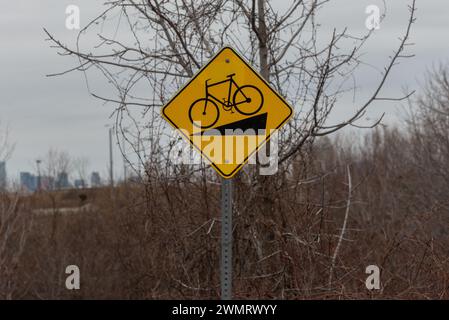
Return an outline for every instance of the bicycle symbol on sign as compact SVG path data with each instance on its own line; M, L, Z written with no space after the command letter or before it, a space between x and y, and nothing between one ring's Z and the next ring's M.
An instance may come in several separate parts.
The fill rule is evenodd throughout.
M210 79L206 80L205 85L205 97L199 99L193 102L189 109L189 118L193 125L202 129L206 129L215 125L219 118L220 114L220 110L217 103L221 104L224 111L234 112L233 109L243 115L252 115L257 113L263 106L264 98L260 90L256 87L252 85L247 85L239 86L233 78L236 73L227 75L228 79L209 84L208 82ZM208 88L229 82L228 94L227 99L220 100L210 93ZM231 94L233 85L236 89L231 100Z

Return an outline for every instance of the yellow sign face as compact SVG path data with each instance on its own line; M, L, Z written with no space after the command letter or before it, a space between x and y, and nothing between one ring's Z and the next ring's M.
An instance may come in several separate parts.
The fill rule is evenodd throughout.
M248 160L292 115L292 109L284 99L278 94L270 86L249 64L230 47L224 47L162 108L162 116L183 135L211 164L222 177L230 178L238 172Z

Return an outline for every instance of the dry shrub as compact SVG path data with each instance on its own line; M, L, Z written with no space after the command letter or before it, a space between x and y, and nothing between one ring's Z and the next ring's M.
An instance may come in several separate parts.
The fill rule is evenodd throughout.
M446 298L448 229L447 198L441 190L447 189L447 181L425 171L435 169L422 163L424 157L414 157L418 147L414 142L416 138L394 130L380 129L369 135L361 148L337 146L326 139L309 146L290 166L252 186L248 175L243 173L235 179L234 236L234 290L236 298L283 298L287 299L356 298ZM47 214L35 214L33 228L28 237L15 278L24 295L11 297L42 298L128 298L149 299L172 298L219 298L219 240L220 234L219 209L220 183L203 179L160 179L142 184L126 184L113 189L108 188L92 190L86 197L91 206L71 214L59 212L64 203L70 203L65 197L42 193L24 201L32 202L34 207L47 207ZM365 286L365 267L372 263L381 267L382 288L378 291L368 291ZM347 169L348 163L353 185L348 222L332 270L332 279L329 283L332 261L340 236L348 198ZM81 291L65 290L65 267L70 264L77 264L81 271ZM54 207L48 207L48 197L53 198Z
M449 230L448 226L449 152L449 124L446 100L449 96L448 77L443 73L431 83L431 89L419 99L406 127L400 129L377 128L366 135L362 143L341 139L322 138L305 145L293 160L282 165L278 173L272 176L254 178L254 168L248 167L234 179L234 297L239 298L328 299L381 298L447 299ZM219 297L220 214L219 209L220 181L207 171L199 171L197 175L185 175L182 166L167 176L162 168L147 165L148 179L141 184L127 183L114 188L40 193L20 198L4 193L0 198L0 298L124 298L151 299L174 298L198 299ZM65 290L65 266L77 264L81 271L81 291ZM370 291L365 287L366 267L373 264L381 269L381 289ZM76 212L66 211L66 207L76 208Z

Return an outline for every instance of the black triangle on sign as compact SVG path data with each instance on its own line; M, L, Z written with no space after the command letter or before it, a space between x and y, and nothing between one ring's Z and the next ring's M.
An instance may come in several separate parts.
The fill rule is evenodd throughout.
M258 115L241 120L223 125L218 127L201 132L195 133L194 135L242 135L265 135L266 124L267 120L267 113L263 113Z

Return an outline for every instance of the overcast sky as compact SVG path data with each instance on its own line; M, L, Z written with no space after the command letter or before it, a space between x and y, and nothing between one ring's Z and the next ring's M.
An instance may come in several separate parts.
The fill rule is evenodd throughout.
M15 151L7 164L9 178L18 178L18 171L34 171L34 160L45 154L50 147L66 150L74 157L87 157L90 163L88 171L99 171L105 178L108 158L107 133L106 125L113 122L109 118L112 108L89 96L81 73L72 73L58 78L47 78L46 74L61 71L71 66L72 60L57 55L55 50L50 48L42 29L46 28L65 42L72 44L77 32L65 29L65 10L68 4L80 5L82 26L101 10L103 1L81 0L66 1L58 0L16 0L2 2L0 13L0 64L1 68L0 89L0 120L2 125L9 124L12 143L16 143ZM448 62L449 54L449 0L418 0L417 21L412 30L412 41L416 44L411 51L417 56L411 60L406 60L396 68L387 84L385 94L400 94L403 87L417 89L426 71L435 64ZM407 20L407 0L387 0L387 17L365 50L367 62L382 66L398 43L397 37L403 33ZM320 23L327 28L348 26L355 33L364 31L366 18L365 7L373 3L383 8L381 0L334 0L334 4L321 13ZM375 84L378 76L367 66L356 74L361 93L369 93ZM399 122L394 102L375 106L368 116L373 118L386 111L386 123ZM343 102L332 116L335 122L354 110L351 101ZM122 163L116 150L116 170L119 175ZM291 1L273 1L274 5L284 6Z

